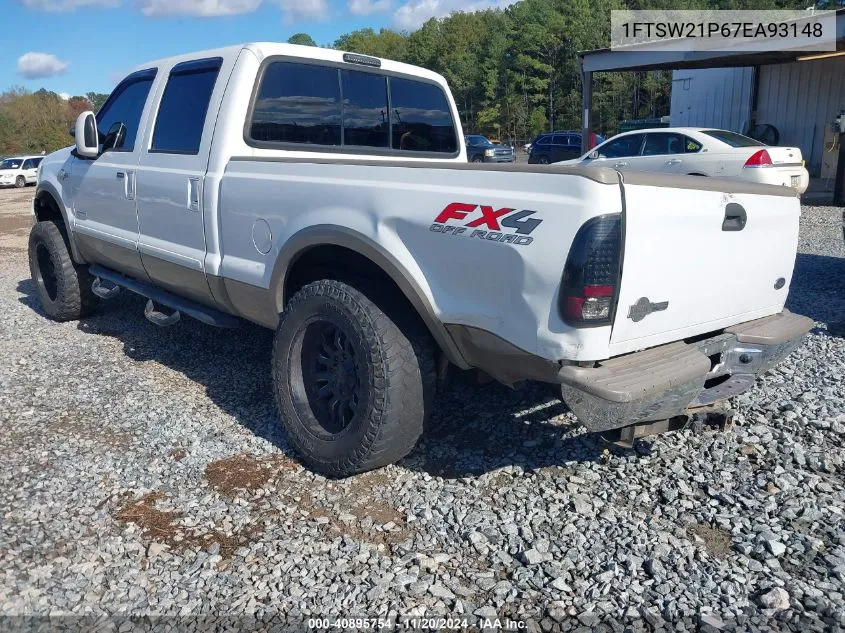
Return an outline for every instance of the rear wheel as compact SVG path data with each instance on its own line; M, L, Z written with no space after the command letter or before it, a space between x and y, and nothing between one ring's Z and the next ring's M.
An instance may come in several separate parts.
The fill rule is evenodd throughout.
M30 233L28 253L31 276L38 298L47 316L58 321L76 320L89 315L96 309L98 299L91 289L93 279L87 271L86 267L75 264L71 257L65 240L59 227L51 220L36 223Z
M421 434L430 410L435 383L433 352L427 331L414 319L401 314L395 321L361 291L339 281L323 280L305 286L292 297L282 316L275 338L273 365L274 386L282 420L290 441L308 467L328 476L343 477L386 465L400 459L412 450Z
M25 178L22 176L18 176L15 181L15 186L18 188L22 188L26 185Z

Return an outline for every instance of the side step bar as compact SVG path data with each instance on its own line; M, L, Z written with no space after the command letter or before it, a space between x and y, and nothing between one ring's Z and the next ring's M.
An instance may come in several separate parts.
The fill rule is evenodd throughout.
M189 300L152 285L125 276L96 264L89 266L89 273L95 278L94 285L101 290L101 280L105 280L149 299L145 311L145 315L149 320L157 325L172 325L179 319L174 314L183 313L204 323L212 326L224 328L239 328L241 323L239 318ZM166 306L176 311L173 315L167 316L156 310L154 304Z

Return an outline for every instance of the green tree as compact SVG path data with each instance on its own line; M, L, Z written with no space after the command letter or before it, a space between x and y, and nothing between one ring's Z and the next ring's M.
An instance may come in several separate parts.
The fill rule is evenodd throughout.
M406 56L407 42L407 36L388 29L382 28L377 32L370 28L364 28L341 36L335 41L333 47L340 50L399 61L404 61Z
M107 94L95 92L89 92L84 96L86 96L91 105L91 109L96 112L100 109L107 99L109 95Z
M292 44L317 47L316 43L310 35L306 33L301 32L293 35L287 40L287 43Z

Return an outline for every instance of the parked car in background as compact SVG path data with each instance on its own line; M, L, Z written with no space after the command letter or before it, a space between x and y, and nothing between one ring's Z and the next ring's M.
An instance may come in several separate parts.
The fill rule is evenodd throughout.
M0 186L13 186L21 188L28 184L35 184L37 179L37 169L44 156L18 156L4 159L0 164Z
M491 162L498 163L515 161L515 154L511 146L504 144L495 144L484 136L480 135L468 135L464 137L467 150L467 160L470 162Z
M531 145L528 162L532 164L548 164L572 159L581 155L581 134L569 133L549 133L541 136Z
M524 145L524 150L529 154L531 149L542 137L551 136L558 134L567 135L577 137L577 141L580 146L582 133L576 130L560 130L562 131L545 132L536 136L534 140ZM606 138L601 135L591 132L590 138L590 142L588 146L591 149L603 142Z
M621 170L654 171L702 176L734 178L760 183L790 187L803 194L809 183L809 175L804 165L801 150L795 147L772 147L753 139L731 131L706 128L664 128L640 130L619 134L579 158L562 162L573 164L606 166Z

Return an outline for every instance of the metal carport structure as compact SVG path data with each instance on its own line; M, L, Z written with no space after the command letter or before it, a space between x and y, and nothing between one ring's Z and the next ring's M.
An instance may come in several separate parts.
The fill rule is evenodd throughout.
M836 52L814 52L803 49L764 52L748 50L748 46L739 45L732 51L714 51L692 50L682 51L660 50L653 43L579 52L579 63L582 75L582 153L587 153L592 121L593 72L703 69L739 67L754 67L754 83L751 94L751 108L752 124L757 107L759 71L760 66L841 56L845 59L845 9L838 9L836 13ZM845 160L840 160L836 186L836 200L843 198L843 171Z

